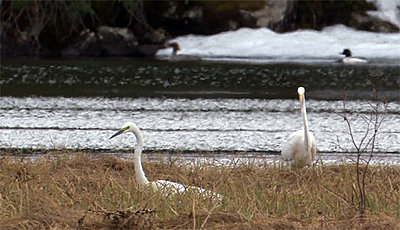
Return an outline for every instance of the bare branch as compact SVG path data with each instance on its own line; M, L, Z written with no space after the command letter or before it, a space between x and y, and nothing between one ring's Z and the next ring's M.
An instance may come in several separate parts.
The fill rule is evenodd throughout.
M387 100L379 100L378 93L374 88L375 98L376 98L375 103L369 101L367 102L372 111L365 113L369 115L356 114L356 118L360 117L364 124L365 124L366 128L358 144L355 139L354 134L352 126L352 122L347 115L346 108L346 98L344 98L343 103L343 114L341 115L344 119L347 125L348 130L348 134L350 137L353 145L357 151L357 157L355 161L356 167L356 187L358 188L353 187L354 194L358 197L358 209L361 216L364 215L367 203L366 196L366 180L369 166L374 154L376 146L376 141L378 136L379 130L382 124L387 117L387 109L388 107ZM367 159L362 158L364 153L368 153ZM361 168L361 164L365 164L363 168Z

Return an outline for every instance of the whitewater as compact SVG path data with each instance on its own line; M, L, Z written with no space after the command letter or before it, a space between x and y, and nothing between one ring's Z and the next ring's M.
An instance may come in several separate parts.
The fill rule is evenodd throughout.
M322 31L310 30L301 30L285 33L278 33L266 28L253 29L247 28L242 28L235 31L224 32L210 36L192 35L178 37L173 40L179 43L181 47L179 54L200 56L204 59L209 60L247 60L292 61L338 61L342 57L340 54L346 47L352 50L354 56L364 57L377 62L387 61L398 64L400 59L400 33L379 33L356 30L342 25L336 25L324 28ZM388 21L400 26L399 12L400 0L390 1L379 0L374 2L379 10L367 12ZM169 56L172 52L171 48L159 50L157 56L161 58Z

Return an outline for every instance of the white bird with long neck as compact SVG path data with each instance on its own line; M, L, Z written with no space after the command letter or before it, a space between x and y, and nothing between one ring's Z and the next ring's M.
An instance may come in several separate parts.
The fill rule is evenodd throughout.
M309 131L308 127L308 123L305 102L305 90L302 86L298 88L298 93L301 105L301 110L303 121L304 128L291 134L287 140L283 143L281 151L281 159L285 162L287 162L290 166L303 167L307 165L311 165L313 160L316 153L316 149L315 140L313 134Z
M149 182L143 170L141 162L141 156L144 144L143 136L139 128L132 122L128 122L123 125L121 129L109 138L111 139L117 136L128 132L132 132L135 136L137 140L137 143L134 152L134 156L135 174L137 182L141 185L149 185L153 189L158 190L162 190L166 192L177 193L184 193L189 190L197 192L206 198L216 198L221 201L222 195L213 192L199 187L191 186L185 186L181 184L174 182L164 180L160 180Z

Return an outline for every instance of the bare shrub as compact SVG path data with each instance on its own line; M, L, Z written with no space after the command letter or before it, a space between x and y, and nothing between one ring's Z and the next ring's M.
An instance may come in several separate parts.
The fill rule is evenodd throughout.
M356 188L354 191L357 197L357 204L359 213L361 217L364 216L367 206L367 200L366 179L368 171L368 168L373 157L376 149L377 138L379 133L379 130L387 116L388 104L387 99L383 99L379 97L378 88L378 83L385 80L375 76L375 85L372 91L375 97L373 101L369 101L367 102L371 110L366 114L356 113L350 114L346 108L346 96L344 97L343 104L343 111L342 116L347 125L348 133L352 143L356 150L356 158L355 162L356 166ZM353 130L355 120L362 122L364 129L362 134L357 138Z

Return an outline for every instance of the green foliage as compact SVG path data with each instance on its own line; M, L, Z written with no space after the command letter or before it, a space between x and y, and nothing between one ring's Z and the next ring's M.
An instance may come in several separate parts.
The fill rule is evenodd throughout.
M134 9L135 5L133 2L135 0L123 0L122 4L125 9L130 10Z
M20 10L27 6L28 5L28 1L24 0L20 0L22 1L12 1L11 4L11 8L15 10Z
M73 17L77 16L78 15L83 15L87 13L92 14L92 15L96 13L95 12L91 7L89 3L85 1L71 1L69 6L68 9L68 16Z

